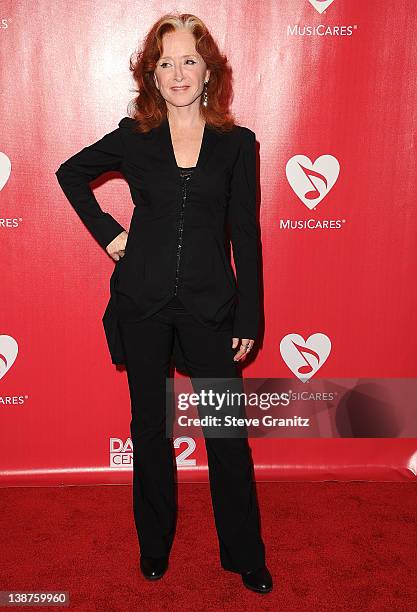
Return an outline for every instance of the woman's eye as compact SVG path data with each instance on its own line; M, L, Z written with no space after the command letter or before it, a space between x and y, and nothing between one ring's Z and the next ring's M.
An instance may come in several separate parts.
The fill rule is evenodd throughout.
M170 65L169 62L163 62L159 65L163 68ZM192 65L197 63L196 61L192 59L189 59L185 61L188 62L192 62Z

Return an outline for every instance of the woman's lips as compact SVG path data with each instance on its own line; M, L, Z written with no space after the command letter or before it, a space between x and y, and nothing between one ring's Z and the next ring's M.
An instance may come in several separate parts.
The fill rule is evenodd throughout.
M170 89L173 89L175 91L185 91L189 86L175 86Z

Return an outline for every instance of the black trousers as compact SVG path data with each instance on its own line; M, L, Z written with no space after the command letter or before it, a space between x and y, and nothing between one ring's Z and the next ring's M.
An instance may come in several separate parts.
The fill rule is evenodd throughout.
M126 366L131 402L132 419L130 427L133 450L133 507L135 523L142 556L159 557L169 554L174 538L177 510L175 477L176 465L172 439L166 436L166 376L173 376L170 372L174 333L177 335L191 381L195 377L238 377L237 363L233 361L232 334L231 324L221 331L213 331L203 325L176 300L142 321L135 320L133 311L129 311L129 304L120 304L119 324L126 357ZM259 568L265 564L265 549L260 530L260 521L251 453L247 438L213 438L205 437L212 503L219 544L221 566L226 570L241 572Z

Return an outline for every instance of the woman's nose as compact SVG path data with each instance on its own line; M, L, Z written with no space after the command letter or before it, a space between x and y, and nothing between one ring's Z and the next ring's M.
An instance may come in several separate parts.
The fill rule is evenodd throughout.
M174 78L177 80L182 80L183 76L182 69L180 66L176 66L174 72Z

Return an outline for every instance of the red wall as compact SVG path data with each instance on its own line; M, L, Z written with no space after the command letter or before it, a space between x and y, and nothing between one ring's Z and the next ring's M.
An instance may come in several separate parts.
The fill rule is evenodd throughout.
M331 344L330 355L314 375L323 378L414 378L417 372L416 280L416 169L417 47L414 43L417 23L416 1L315 0L276 0L223 2L212 0L178 5L204 19L234 69L235 96L233 106L238 122L255 131L259 145L260 220L262 236L265 331L257 357L244 368L244 377L295 377L280 351L280 342L290 333L306 339L316 332L327 336ZM101 321L108 298L108 281L114 264L85 229L61 191L54 173L62 161L116 127L134 93L128 66L129 57L154 21L173 7L165 2L60 2L2 1L0 8L1 141L0 146L0 243L1 269L0 334L0 465L2 485L92 482L127 482L131 480L130 452L115 456L127 465L124 469L111 467L110 439L129 440L130 409L126 372L111 365ZM416 438L374 438L251 440L258 479L338 479L403 480L416 478ZM114 173L94 183L95 195L103 207L128 228L133 206L124 176ZM196 465L181 468L180 479L207 480L204 440L198 439L189 457ZM322 201L307 200L303 195L315 186ZM284 224L308 221L314 227L289 229ZM194 442L181 444L177 454Z

